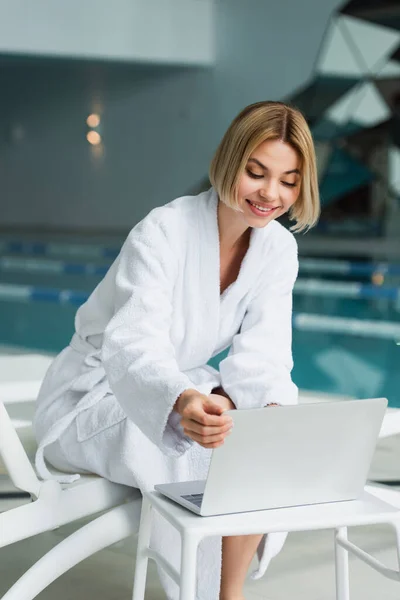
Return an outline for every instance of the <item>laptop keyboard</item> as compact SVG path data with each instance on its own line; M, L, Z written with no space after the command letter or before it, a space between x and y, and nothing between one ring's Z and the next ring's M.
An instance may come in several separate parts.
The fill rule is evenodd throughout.
M205 494L201 493L200 494L184 495L180 496L185 500L190 502L197 506L199 508L201 507L203 496Z

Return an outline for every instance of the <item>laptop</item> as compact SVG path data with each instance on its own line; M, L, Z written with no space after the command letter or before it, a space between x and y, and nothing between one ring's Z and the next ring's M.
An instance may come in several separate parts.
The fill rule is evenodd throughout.
M228 411L234 422L232 433L225 440L223 445L213 450L207 480L155 485L155 490L200 516L211 516L322 503L354 500L361 496L365 485L388 400L382 397L372 399L341 401Z

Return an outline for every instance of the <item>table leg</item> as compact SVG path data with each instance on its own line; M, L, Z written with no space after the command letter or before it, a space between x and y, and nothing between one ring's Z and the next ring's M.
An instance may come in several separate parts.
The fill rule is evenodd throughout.
M336 579L336 600L350 600L349 577L349 562L348 551L337 543L336 538L338 534L342 539L347 539L347 527L342 527L335 530L335 557Z
M180 575L180 600L195 600L196 596L196 577L197 555L197 550L199 542L198 536L184 532L182 536L181 566Z
M132 600L144 600L145 593L148 559L147 551L149 547L150 542L152 519L152 508L151 504L146 497L143 497L137 551L136 563L134 580L133 595Z

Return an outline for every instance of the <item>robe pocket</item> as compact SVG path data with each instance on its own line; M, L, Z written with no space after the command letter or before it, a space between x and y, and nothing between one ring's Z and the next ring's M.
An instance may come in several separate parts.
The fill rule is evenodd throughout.
M122 421L127 417L125 413L113 394L107 394L92 406L84 410L78 414L76 419L77 427L77 440L80 442L85 441L102 432L116 425Z

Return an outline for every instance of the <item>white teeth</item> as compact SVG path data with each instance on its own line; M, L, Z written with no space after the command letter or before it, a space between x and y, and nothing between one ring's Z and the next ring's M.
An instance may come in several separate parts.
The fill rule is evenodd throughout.
M256 203L250 201L251 204L259 210L263 212L270 212L274 209L272 208L266 208L256 204Z

